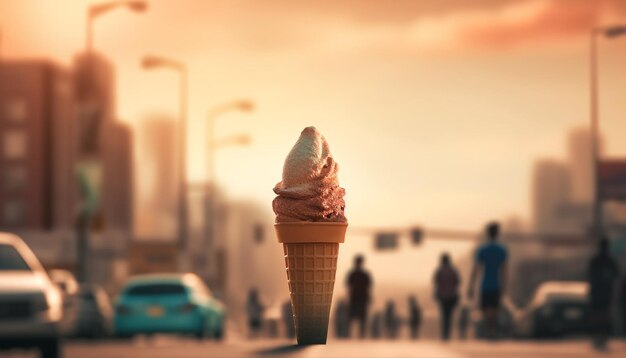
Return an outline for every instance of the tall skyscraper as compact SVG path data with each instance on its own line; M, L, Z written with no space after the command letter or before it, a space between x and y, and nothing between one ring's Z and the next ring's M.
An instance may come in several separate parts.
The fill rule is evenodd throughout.
M104 124L102 145L103 161L103 181L102 210L107 228L128 233L133 233L133 186L134 176L133 135L130 127L122 123L116 121Z
M177 127L175 119L167 115L155 114L147 117L141 122L139 132L139 155L141 159L140 175L141 187L139 191L139 205L143 223L138 229L141 236L175 238L176 222L177 189L178 190L176 167L177 133Z
M83 162L93 160L101 164L102 182L99 189L100 207L106 229L132 233L133 227L133 162L132 133L129 127L118 121L116 117L115 87L115 73L114 68L108 59L101 55L94 53L89 55L81 54L76 57L74 63L74 82L77 107L77 127L78 133L77 144L77 159L78 165Z
M569 132L567 142L567 149L568 161L571 179L571 200L576 203L581 204L587 204L592 202L594 197L594 178L592 158L591 137L591 133L588 127L584 126L575 128ZM602 138L600 138L600 153L603 153L603 145Z
M536 163L534 169L532 183L533 187L532 192L533 221L535 229L540 232L561 232L569 229L568 224L563 211L570 201L570 194L571 182L568 167L560 161L544 159Z
M11 230L50 230L54 228L67 228L72 225L76 202L75 190L76 186L74 173L75 153L74 149L76 128L71 78L70 73L47 61L28 61L0 62L0 229Z

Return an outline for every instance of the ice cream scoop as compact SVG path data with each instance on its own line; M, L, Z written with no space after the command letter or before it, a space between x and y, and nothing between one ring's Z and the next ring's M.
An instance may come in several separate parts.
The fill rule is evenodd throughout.
M338 166L331 155L327 141L317 129L311 126L304 129L296 143L287 156L283 168L282 180L273 189L278 196L273 200L273 209L276 215L276 223L298 221L321 222L346 222L347 220L344 214L345 203L343 198L345 194L345 190L339 186L337 176Z

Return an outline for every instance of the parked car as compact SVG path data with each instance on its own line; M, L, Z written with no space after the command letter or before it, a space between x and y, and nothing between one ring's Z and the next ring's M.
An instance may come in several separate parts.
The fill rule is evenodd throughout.
M107 337L112 333L113 309L108 295L101 287L94 285L83 285L79 288L77 304L77 309L78 315L75 330L73 335L76 337L101 338Z
M60 326L60 333L64 336L73 336L77 329L78 319L78 306L79 296L78 298L79 285L73 273L67 270L59 269L50 269L48 273L52 282L57 286L62 294L63 310L63 317Z
M114 327L115 333L120 337L131 337L136 334L171 333L192 334L199 338L212 337L219 339L223 337L225 321L225 310L223 304L213 296L210 290L196 274L153 274L136 276L128 281L117 299L115 304Z
M559 337L567 335L585 334L588 330L587 318L588 312L588 284L584 282L569 282L551 281L544 283L538 287L530 303L523 312L517 326L518 331L521 336L538 338Z
M43 358L54 358L60 356L59 325L63 315L62 298L61 294L28 246L17 236L6 233L0 233L0 348L4 349L21 348L38 348Z
M64 295L70 296L74 296L78 293L79 285L74 275L69 271L61 269L53 269L49 271L49 275L53 283L55 283L60 289Z

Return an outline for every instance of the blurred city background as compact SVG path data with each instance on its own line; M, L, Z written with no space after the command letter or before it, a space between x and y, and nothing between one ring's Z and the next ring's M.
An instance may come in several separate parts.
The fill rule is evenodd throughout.
M285 157L303 128L314 124L325 136L340 167L339 181L346 190L347 238L340 248L329 337L342 336L336 310L348 299L346 280L356 255L362 255L373 282L369 317L384 317L393 301L402 339L409 339L410 295L418 299L421 312L421 345L385 343L357 356L385 356L384 349L400 349L398 356L464 357L492 350L488 344L439 346L426 343L439 338L439 312L432 281L442 254L447 252L459 273L463 293L468 282L476 249L484 240L484 224L498 220L509 255L502 335L512 342L492 354L522 355L535 349L546 356L593 354L590 345L581 343L586 330L561 327L554 336L569 338L535 347L521 327L542 286L557 292L587 281L587 269L602 234L609 239L609 253L626 273L626 70L626 2L615 0L581 0L295 1L194 0L176 1L0 0L0 231L19 235L63 291L64 300L80 301L82 291L106 297L111 322L119 311L122 290L137 274L194 272L210 289L224 317L225 343L118 341L113 328L98 333L104 341L65 340L65 356L126 356L156 353L150 347L168 348L167 356L216 352L216 356L302 354L298 349L280 349L291 329L283 321L289 296L282 249L274 234L271 204ZM626 280L616 289L611 336L626 336ZM475 303L463 297L458 307L469 308L469 337L480 340L481 317ZM249 325L251 292L257 292L263 324L252 343ZM358 341L337 343L340 351L307 351L328 356L350 356ZM74 304L65 303L66 311L81 314ZM79 332L74 316L71 336ZM625 352L623 342L611 352Z

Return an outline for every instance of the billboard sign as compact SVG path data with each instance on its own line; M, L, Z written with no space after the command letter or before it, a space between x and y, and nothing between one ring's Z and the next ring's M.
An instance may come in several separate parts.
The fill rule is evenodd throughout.
M397 248L398 244L398 234L389 232L387 233L380 233L376 234L375 239L375 248L380 251L387 250L392 250Z

